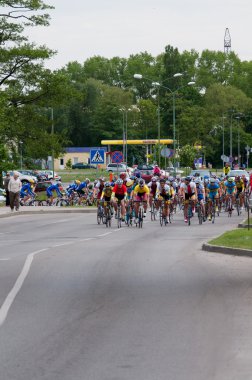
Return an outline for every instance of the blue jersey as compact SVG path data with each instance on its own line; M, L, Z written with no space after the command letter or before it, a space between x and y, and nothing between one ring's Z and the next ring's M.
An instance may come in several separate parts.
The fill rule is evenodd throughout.
M62 195L59 189L58 184L53 185L55 184L51 185L47 188L46 192L48 196L52 196L53 195L53 191L56 191L58 196L61 196Z
M204 188L202 184L199 184L199 186L196 185L197 190L198 200L200 200L204 199Z
M28 184L23 185L20 192L21 197L26 196L29 194L29 195L33 196L35 195L33 191L32 190L30 183L26 183Z
M87 187L87 183L85 182L83 182L77 187L77 191L81 191L83 189Z
M70 195L75 191L77 191L78 185L76 184L72 184L68 186L66 190L67 194Z
M232 182L226 181L225 183L224 181L225 188L226 186L227 192L228 194L232 194L235 190L236 185L234 181Z

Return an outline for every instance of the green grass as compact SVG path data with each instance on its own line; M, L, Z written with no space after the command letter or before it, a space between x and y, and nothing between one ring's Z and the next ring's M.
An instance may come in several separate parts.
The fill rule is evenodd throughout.
M251 229L241 228L243 229L238 229L231 231L225 233L219 237L210 241L209 244L234 248L252 249L252 227Z
M93 181L101 176L103 176L108 179L109 177L109 173L104 170L95 170L89 169L77 170L73 169L75 170L63 171L57 171L57 172L61 177L62 182L67 183L69 183L77 179L77 180L84 181L86 177L87 178L88 178L92 181Z

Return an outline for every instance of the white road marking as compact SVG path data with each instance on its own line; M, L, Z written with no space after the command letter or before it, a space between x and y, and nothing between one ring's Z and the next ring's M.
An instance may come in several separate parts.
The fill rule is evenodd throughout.
M7 296L0 309L0 327L3 325L8 315L8 313L16 297L21 289L24 282L30 270L33 260L36 255L41 253L47 251L52 248L64 246L77 243L77 241L70 241L65 243L59 244L36 251L29 254L26 259L24 266L13 287ZM95 240L101 237L108 236L106 235L112 234L112 231L90 238L85 238L78 240L78 242L82 242L86 241ZM126 228L120 228L121 229L112 230L115 232ZM0 259L0 261L9 260L8 258L6 259Z
M9 261L11 259L9 258L1 258L0 261Z
M103 237L108 235L112 233L113 232L106 232L108 233L101 234L96 237Z
M0 309L0 327L1 327L6 319L7 316L10 308L21 288L29 272L34 256L40 253L48 250L48 248L45 248L38 251L36 251L28 255L22 270L14 285L12 289L6 298Z

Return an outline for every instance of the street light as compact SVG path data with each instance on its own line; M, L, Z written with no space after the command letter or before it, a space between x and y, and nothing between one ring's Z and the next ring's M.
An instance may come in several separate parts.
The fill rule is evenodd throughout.
M122 113L123 111L123 156L125 157L126 167L128 164L128 146L127 142L128 138L128 112L135 111L139 111L139 110L136 106L132 105L131 107L127 108L123 107L119 109Z
M175 159L176 147L176 126L175 105L175 97L178 90L188 85L190 86L195 84L195 82L191 81L186 84L186 85L178 87L177 89L173 91L168 87L164 86L164 85L157 82L152 81L152 86L157 88L158 92L157 96L158 102L157 110L158 120L158 134L159 154L159 167L160 165L160 106L159 91L160 87L161 87L167 90L172 94L173 102L173 141L174 157ZM133 77L138 80L145 79L151 81L151 79L146 77L145 77L141 74L136 73ZM170 78L166 78L168 79L175 78L183 76L183 74L181 73L176 73Z
M194 85L195 83L194 81L190 81L185 85L179 87L173 91L168 87L161 84L157 82L153 82L152 85L154 85L159 88L160 87L161 87L167 90L171 93L172 97L172 101L173 107L172 105L173 113L173 140L174 162L175 164L176 150L176 111L175 102L176 94L180 89L185 87ZM178 74L174 74L174 77L183 75L180 73L176 73Z
M23 141L20 141L20 166L22 171L23 158L22 156L23 152L22 154L22 149Z
M51 111L51 129L52 141L53 146L54 144L53 140L54 134L54 111L53 107L48 107L47 109ZM54 148L52 148L52 164L53 178L53 180L55 175L54 166Z

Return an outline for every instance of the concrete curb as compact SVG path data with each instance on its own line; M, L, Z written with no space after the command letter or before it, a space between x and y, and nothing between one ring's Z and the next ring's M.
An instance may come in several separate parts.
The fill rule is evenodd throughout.
M75 213L95 213L98 211L95 209L66 209L68 208L52 209L51 208L47 210L32 210L13 212L8 212L1 214L0 213L0 218L13 217L13 216L37 214L51 214L55 213L56 214Z
M204 243L202 246L202 250L204 251L221 253L224 254L237 256L252 257L252 250L238 248L234 248L222 246L218 246L207 244L209 243Z

